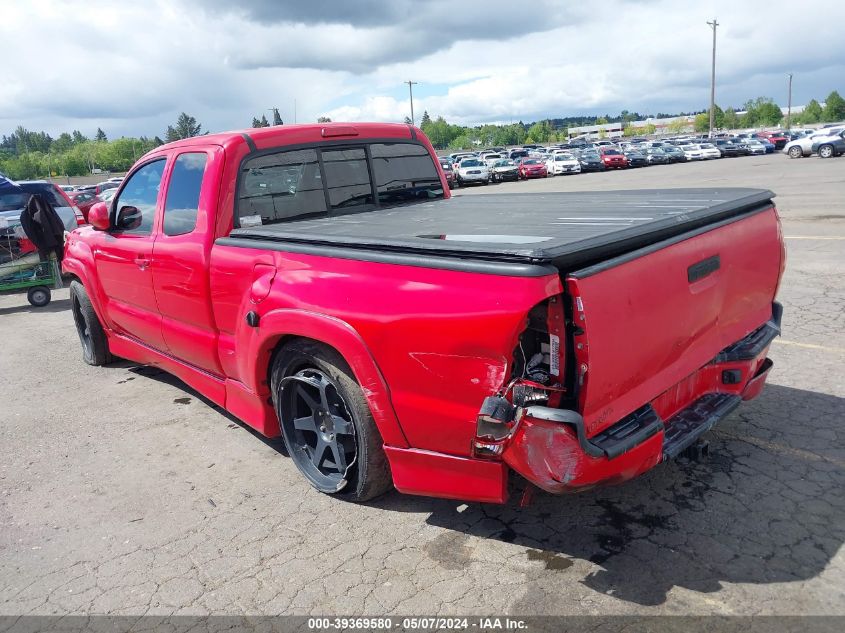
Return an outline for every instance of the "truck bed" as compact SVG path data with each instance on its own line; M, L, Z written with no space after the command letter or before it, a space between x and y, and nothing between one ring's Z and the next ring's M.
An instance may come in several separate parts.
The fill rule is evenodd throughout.
M355 213L339 214L234 230L226 243L233 245L253 240L327 247L326 254L331 256L331 248L355 249L529 264L551 264L568 272L769 206L774 195L771 191L747 188L701 189L628 190L561 193L463 195L449 199Z

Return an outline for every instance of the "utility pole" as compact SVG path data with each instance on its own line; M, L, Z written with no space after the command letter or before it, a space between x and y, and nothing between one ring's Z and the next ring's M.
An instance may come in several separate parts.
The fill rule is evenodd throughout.
M709 138L713 136L715 124L715 75L716 53L716 34L718 23L715 17L712 22L707 21L707 25L711 26L713 33L712 58L711 75L711 89L710 104L709 127Z
M403 82L409 85L410 104L411 118L412 125L415 125L415 121L413 103L413 97L412 86L418 83L410 80Z
M788 72L788 105L786 121L786 127L788 132L791 128L791 108L792 88L792 84L793 74Z

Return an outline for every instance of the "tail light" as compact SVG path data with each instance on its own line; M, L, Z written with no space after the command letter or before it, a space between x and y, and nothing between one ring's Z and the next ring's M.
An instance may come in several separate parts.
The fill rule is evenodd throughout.
M85 225L86 223L84 216L80 209L76 205L72 205L73 212L76 218L77 224L79 226Z

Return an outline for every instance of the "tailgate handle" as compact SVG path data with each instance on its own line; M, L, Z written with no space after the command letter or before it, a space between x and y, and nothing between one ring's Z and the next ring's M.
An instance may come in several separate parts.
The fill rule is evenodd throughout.
M689 266L687 270L688 276L688 281L692 283L706 277L720 268L720 255L715 255Z

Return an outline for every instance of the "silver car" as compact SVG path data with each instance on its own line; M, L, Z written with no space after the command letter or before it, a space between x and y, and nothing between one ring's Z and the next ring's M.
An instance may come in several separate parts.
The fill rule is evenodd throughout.
M845 125L840 127L833 127L820 130L810 135L788 142L781 151L786 154L791 158L798 158L812 155L812 145L819 143L829 137L834 137L839 135L845 129Z

